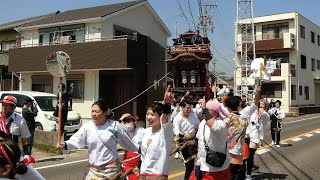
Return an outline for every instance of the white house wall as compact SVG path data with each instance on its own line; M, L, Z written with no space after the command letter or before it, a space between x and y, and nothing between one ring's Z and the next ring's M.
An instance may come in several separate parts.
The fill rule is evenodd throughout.
M97 70L89 70L87 71L71 72L71 74L84 74L84 99L73 99L73 110L78 113L80 114L83 119L90 119L91 117L91 106L97 99L98 101L99 87L99 71ZM21 73L21 77L23 80L21 83L21 87L23 91L31 91L32 87L32 75L39 75L42 73ZM58 94L58 87L60 80L59 78L53 78L53 94ZM65 78L63 78L63 82L65 83L66 82Z
M318 41L317 36L320 35L320 27L310 21L304 17L300 15L298 17L298 33L299 31L298 38L299 36L298 43L298 48L299 46L298 53L299 51L298 58L297 68L299 76L298 75L298 79L299 85L303 87L303 92L302 96L299 96L299 104L303 104L306 105L311 104L315 104L315 85L314 80L316 77L320 77L320 70L318 70L316 66L314 71L311 70L311 58L315 59L317 65L317 60L320 60L320 55ZM305 69L301 69L301 55L305 55L306 56L306 60L307 68ZM310 87L309 88L309 100L305 100L304 91L304 87L306 86ZM300 35L300 25L304 26L305 28L305 39L301 38ZM311 43L311 32L312 30L315 34L315 43Z
M151 38L153 40L161 45L161 46L166 47L167 45L167 37L165 33L162 29L159 23L157 23L155 19L150 14L148 9L144 6L141 6L136 8L128 10L127 12L113 16L109 18L106 18L102 23L102 30L103 28L102 36L105 37L109 37L114 35L113 30L113 26L115 25L123 27L131 30L136 31Z

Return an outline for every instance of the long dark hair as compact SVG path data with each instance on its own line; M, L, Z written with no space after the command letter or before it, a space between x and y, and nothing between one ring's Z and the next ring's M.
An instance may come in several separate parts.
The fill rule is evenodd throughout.
M0 166L5 167L3 166L10 165L11 168L9 174L9 178L12 179L14 178L15 174L24 174L26 173L28 169L26 165L25 165L23 161L20 161L21 153L19 146L14 142L12 138L5 133L1 131L0 132Z

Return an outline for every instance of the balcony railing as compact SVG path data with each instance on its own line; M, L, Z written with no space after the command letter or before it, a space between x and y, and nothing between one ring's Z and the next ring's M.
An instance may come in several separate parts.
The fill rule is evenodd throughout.
M264 34L257 36L258 35L253 36L255 37L255 41L268 40L278 39L282 39L284 38L284 34L286 33L262 33ZM245 36L242 37L242 41L251 41L253 37L252 35L248 35L248 36L245 37Z
M67 44L76 43L94 42L97 41L108 41L121 39L121 40L125 39L129 39L133 40L135 39L134 36L128 35L123 35L121 36L112 36L108 37L92 38L80 40L72 39L68 39L68 40L63 38L63 36L57 40L51 42L41 43L33 43L29 44L17 45L13 46L13 48L17 48L32 47L42 46L53 45Z
M278 34L272 33L266 33L262 35L258 36L255 36L255 45L256 51L276 50L285 49L290 49L295 48L295 43L296 45L295 39L295 35L291 33L287 32L283 33L276 33ZM242 37L243 42L246 42L250 44L250 41L252 41L253 36L249 36L245 37ZM249 51L252 51L252 49L250 46ZM238 51L242 50L238 48ZM245 46L242 47L245 48Z

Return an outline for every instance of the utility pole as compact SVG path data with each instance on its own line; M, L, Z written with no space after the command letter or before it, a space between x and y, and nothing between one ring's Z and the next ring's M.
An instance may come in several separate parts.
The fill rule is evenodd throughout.
M254 87L254 82L249 81L249 74L251 62L256 58L255 49L255 34L253 14L253 0L237 0L237 18L235 24L235 66L234 89L236 90L240 89L236 86L238 85L242 86L239 94L247 96L249 91L249 87Z
M208 12L210 9L217 6L217 4L203 4L202 7L198 7L200 8L199 23L199 29L202 29L204 38L205 37L207 37L207 31L208 29L213 30L213 26L212 15L209 15ZM201 13L204 12L203 14ZM203 11L202 9L203 7Z

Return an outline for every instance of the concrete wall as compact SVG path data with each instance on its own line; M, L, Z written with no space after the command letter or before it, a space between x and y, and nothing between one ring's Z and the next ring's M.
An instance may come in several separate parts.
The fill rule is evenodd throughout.
M58 137L57 132L45 131L41 131L35 130L34 139L34 143L41 144L43 144L53 146L55 147L57 144L58 140L57 135Z
M304 94L304 90L302 96L299 96L299 104L301 105L305 105L316 104L316 99L315 95L316 91L314 80L316 77L320 77L320 70L315 66L315 71L311 71L311 58L315 59L316 63L315 64L317 64L317 60L320 60L320 54L317 36L320 35L320 27L307 19L301 15L299 15L298 18L298 43L297 42L298 48L298 57L297 68L299 76L298 78L298 82L301 87L302 85L303 91L305 86L309 86L309 100L305 100ZM305 55L306 56L307 68L305 69L301 69L301 58L300 60L301 55ZM304 26L305 28L305 39L301 38L300 35L300 25ZM315 34L315 43L311 43L311 32L312 30Z

